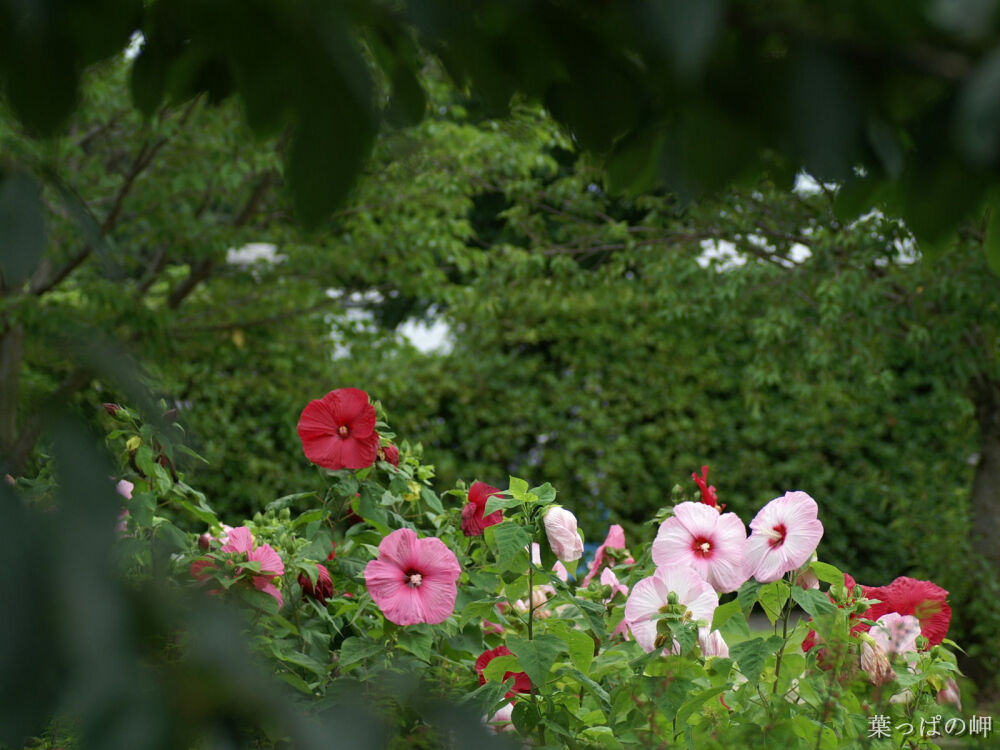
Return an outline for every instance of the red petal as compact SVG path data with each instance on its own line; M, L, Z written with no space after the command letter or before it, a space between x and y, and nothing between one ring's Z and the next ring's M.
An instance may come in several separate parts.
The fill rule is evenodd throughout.
M359 438L353 434L347 439L338 439L340 443L340 458L343 468L359 469L371 466L376 461L379 440L377 434L373 430L367 438Z
M366 438L374 433L376 420L375 408L370 404L368 395L365 391L355 388L343 388L333 392L337 394L337 405L334 412L340 424L346 424L350 429L352 437Z

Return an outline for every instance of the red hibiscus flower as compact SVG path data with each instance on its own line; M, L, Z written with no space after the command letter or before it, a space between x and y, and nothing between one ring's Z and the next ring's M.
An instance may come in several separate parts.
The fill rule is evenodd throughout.
M500 490L477 480L470 488L468 495L468 501L462 509L462 531L467 536L481 536L485 528L499 523L503 520L502 511L498 510L484 517L486 503L491 496L500 494Z
M366 468L376 461L379 438L375 430L376 414L366 392L355 388L342 388L330 392L321 399L311 401L303 410L297 428L305 456L313 463L330 470Z
M948 633L951 617L951 607L945 602L949 592L932 582L905 577L897 577L890 585L865 589L865 598L881 600L861 616L871 620L877 620L883 615L894 612L903 615L915 615L920 622L922 635L928 639L930 646L939 645Z
M512 655L511 651L505 645L483 652L475 661L475 669L479 677L480 685L485 684L484 670L493 659L501 656ZM525 672L505 672L503 679L505 681L514 676L513 689L505 694L507 698L514 698L516 693L529 693L531 689L531 680Z

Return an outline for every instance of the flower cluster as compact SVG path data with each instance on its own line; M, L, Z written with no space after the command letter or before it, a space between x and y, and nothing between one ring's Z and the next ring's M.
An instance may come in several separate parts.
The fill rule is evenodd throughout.
M719 594L736 591L751 577L764 584L773 581L806 565L824 534L816 503L808 494L800 491L789 492L765 505L751 521L749 538L742 520L733 513L722 513L714 487L706 488L708 466L702 468L702 477L693 475L702 492L703 502L682 502L673 507L673 514L662 523L652 546L652 558L657 567L654 575L636 583L626 605L625 620L639 644L648 652L663 646L671 619L699 623L699 640L705 653L721 654L725 646L720 634L708 630Z

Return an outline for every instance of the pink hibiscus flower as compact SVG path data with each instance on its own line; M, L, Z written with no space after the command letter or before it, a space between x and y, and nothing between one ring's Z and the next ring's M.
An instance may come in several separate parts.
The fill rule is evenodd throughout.
M457 593L457 582L461 569L454 553L438 538L419 539L413 530L404 528L392 532L383 539L378 548L378 559L370 561L366 566L365 575L368 592L387 619L398 625L409 625L421 623L438 624L445 621L453 612Z
M771 501L761 509L750 523L752 533L745 543L743 560L745 578L755 577L761 583L771 582L779 579L786 573L802 566L814 552L823 534L823 525L818 519L818 508L816 502L805 492L793 491Z
M470 488L468 494L468 499L462 510L462 520L461 525L463 533L469 537L482 535L486 527L498 524L503 520L502 510L497 510L487 516L484 515L487 501L492 496L501 494L501 490L476 480Z
M598 547L588 573L584 577L581 585L586 587L593 578L598 575L603 567L610 564L606 550L609 549L626 549L626 542L623 528L617 524L613 524L609 528L605 541ZM628 558L627 562L632 561L632 558Z
M718 593L690 566L678 565L670 568L658 567L653 575L637 582L633 587L625 606L625 617L635 639L646 652L651 652L663 645L657 631L659 619L654 619L657 615L669 612L672 606L683 607L683 619L710 623L718 603ZM670 602L671 594L676 598L676 602Z
M746 579L743 568L743 554L747 538L744 523L733 513L720 514L717 509L705 504L693 502L683 502L674 507L674 515L663 522L652 545L652 559L659 568L688 564L719 593L736 591Z
M578 532L577 520L574 514L561 506L553 505L548 508L543 518L543 523L548 542L557 559L563 562L572 562L582 557L584 549L583 541Z
M310 401L301 413L297 429L306 456L311 462L331 470L364 468L373 464L376 460L379 438L375 430L376 414L366 392L355 388L342 388L330 392L321 399Z
M255 547L252 535L248 527L240 527L229 530L226 543L221 547L221 552L236 555L251 562L259 562L261 571L251 577L255 588L272 596L277 600L279 608L283 605L283 596L274 584L275 580L284 574L284 565L280 556L271 546L266 544ZM216 563L210 560L195 560L190 567L190 573L196 580L203 581L210 577L204 569L217 567ZM242 568L236 568L237 576L242 572Z

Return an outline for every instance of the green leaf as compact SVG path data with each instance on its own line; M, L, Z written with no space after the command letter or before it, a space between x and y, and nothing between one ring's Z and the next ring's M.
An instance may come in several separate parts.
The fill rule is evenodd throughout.
M563 642L554 635L543 634L535 637L532 641L521 637L509 637L507 644L508 648L516 655L520 664L529 677L536 688L540 688L546 683L552 666L558 657L565 649Z
M277 614L279 608L278 601L271 595L255 588L242 586L234 586L230 591L234 590L240 598L254 608L259 609L268 614Z
M791 594L793 599L805 612L814 617L821 615L830 614L836 611L836 607L829 599L827 595L816 589L803 589L794 585L791 590Z
M265 511L272 512L289 507L299 499L308 498L313 498L317 497L317 492L302 492L284 496L268 503L265 507Z
M760 583L753 579L751 579L743 583L737 593L737 600L744 614L748 614L757 601L758 593L761 587Z
M425 662L430 662L433 644L433 637L429 632L412 627L401 629L398 641L399 645L402 649L407 651Z
M380 643L368 639L352 636L344 640L340 649L340 659L339 663L341 668L345 668L376 655L384 653L384 646Z
M528 484L525 480L511 476L509 479L509 493L518 501L523 501L528 491Z
M580 738L584 741L594 746L611 750L623 750L624 746L616 737L612 729L606 726L597 726L584 729L580 734Z
M550 628L550 632L562 640L565 644L568 650L571 662L581 673L588 674L594 655L594 641L586 632L572 628L564 623L558 623L555 627Z
M427 487L422 485L420 491L421 497L424 502L431 511L437 513L444 513L444 508L437 494Z
M504 674L522 672L523 670L518 662L517 657L512 655L506 655L498 656L491 659L483 671L483 677L489 681L504 682Z
M778 636L771 636L767 639L757 638L732 645L730 649L730 657L735 660L740 671L753 686L757 683L766 663L768 656L778 649L784 641Z
M501 510L521 505L522 501L518 499L513 498L502 495L492 495L487 500L484 510L484 515L489 515L497 510Z
M541 720L541 716L537 708L533 703L525 701L519 701L514 707L511 716L514 727L520 732L525 735L538 725Z
M173 502L195 518L209 525L211 525L217 522L217 517L215 513L209 509L203 509L184 499L175 498Z
M534 495L539 503L543 505L554 503L557 493L556 489L549 483L547 482L542 485L531 489L530 493Z
M711 625L711 630L717 630L727 623L733 616L740 612L742 609L738 598L717 607L714 613Z
M497 560L501 568L508 568L513 561L520 555L527 559L525 549L530 543L531 539L527 532L514 521L505 521L497 525L487 528L492 530L492 534L496 547Z
M792 718L796 733L806 742L806 746L810 748L819 748L819 750L835 750L838 746L838 737L831 727L825 726L806 716L801 714Z
M810 564L810 568L819 580L834 585L844 585L844 575L839 569L832 565L819 561L815 561Z
M687 720L690 715L708 700L713 697L721 694L730 688L729 683L718 687L714 687L699 693L685 702L678 710L675 721L679 725L683 725Z
M296 673L288 671L279 671L276 675L278 679L283 681L305 694L312 696L313 692L309 685Z
M781 615L783 608L788 600L789 594L789 586L783 581L779 580L766 584L759 589L758 596L758 600L771 623L774 624Z

